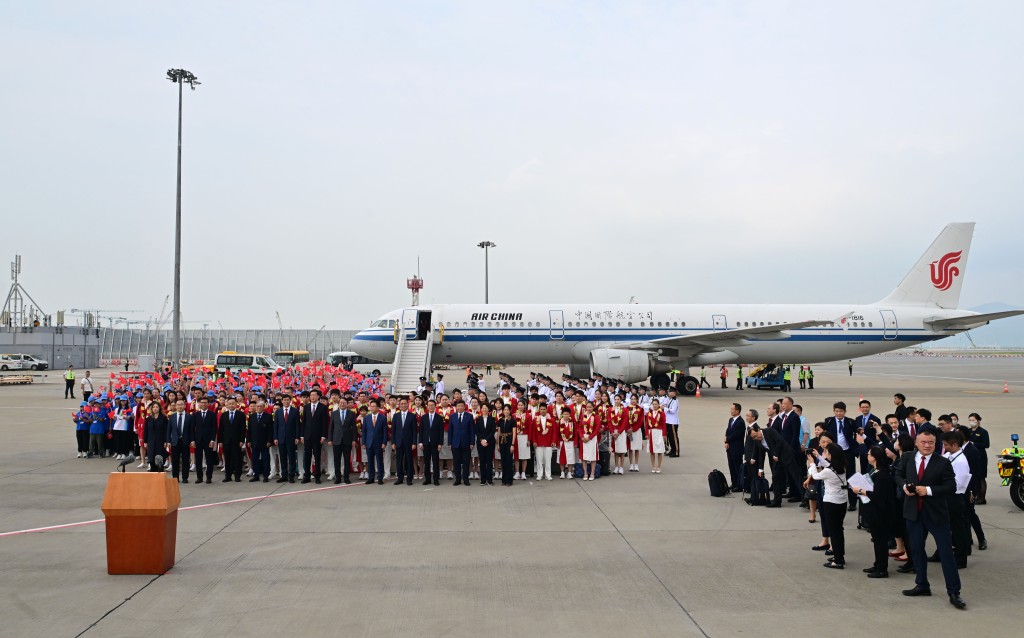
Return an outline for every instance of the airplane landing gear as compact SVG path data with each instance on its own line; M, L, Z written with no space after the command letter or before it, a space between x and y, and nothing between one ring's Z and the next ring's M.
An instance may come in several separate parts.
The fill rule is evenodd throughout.
M667 373L658 373L651 376L650 381L651 385L655 390L670 387L671 383L671 379Z
M679 394L683 396L692 396L696 395L699 385L699 381L697 378L690 376L680 376L676 383L676 388Z

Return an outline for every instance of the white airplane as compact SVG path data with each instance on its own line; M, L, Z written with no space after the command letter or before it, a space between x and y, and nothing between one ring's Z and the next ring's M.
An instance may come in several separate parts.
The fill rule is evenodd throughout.
M394 361L400 329L406 340L431 340L430 360L435 364L568 364L571 375L583 377L595 373L634 384L653 376L652 383L668 384L667 372L696 366L772 362L816 363L850 359L903 348L951 336L1002 318L1024 314L1024 310L980 314L957 308L974 228L974 223L949 223L900 283L887 297L873 304L480 304L432 305L403 308L389 312L352 338L351 349L372 360ZM681 393L691 395L697 390L697 379L685 374L678 383Z

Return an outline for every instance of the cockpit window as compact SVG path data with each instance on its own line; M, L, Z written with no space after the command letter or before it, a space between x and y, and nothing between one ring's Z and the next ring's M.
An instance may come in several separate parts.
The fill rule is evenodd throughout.
M394 328L395 324L395 320L388 320L387 323L387 327L390 328Z

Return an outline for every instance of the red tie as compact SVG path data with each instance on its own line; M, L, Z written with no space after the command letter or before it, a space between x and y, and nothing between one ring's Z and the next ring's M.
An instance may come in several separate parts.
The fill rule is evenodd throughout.
M911 438L915 438L916 434L915 433L916 429L914 425L914 424L911 423L907 425L909 425L909 429Z
M918 481L922 481L925 469L925 461L926 457L922 456L919 466L918 471ZM919 512L923 509L923 500L920 496L918 498L917 508Z

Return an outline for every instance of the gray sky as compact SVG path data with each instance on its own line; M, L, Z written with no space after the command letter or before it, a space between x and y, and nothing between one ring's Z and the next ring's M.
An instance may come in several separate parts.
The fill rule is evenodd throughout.
M241 3L9 2L1 22L0 176L5 262L23 253L25 286L47 311L81 306L143 310L135 319L155 315L172 289L176 92L164 73L171 67L189 68L204 84L185 96L183 316L238 327L272 327L279 309L286 326L351 328L409 302L405 281L421 254L425 302L477 302L483 299L483 252L474 244L491 239L491 302L626 301L634 294L641 302L870 302L887 295L947 221L978 221L961 306L997 301L1024 306L1024 270L1017 257L1022 230L1024 111L1024 4L1017 2L718 3L252 2Z

